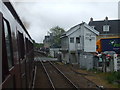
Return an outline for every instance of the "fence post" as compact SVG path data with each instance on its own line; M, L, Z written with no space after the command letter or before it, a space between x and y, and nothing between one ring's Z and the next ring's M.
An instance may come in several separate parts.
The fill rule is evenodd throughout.
M102 71L105 72L106 72L106 54L102 53L101 57L102 59Z

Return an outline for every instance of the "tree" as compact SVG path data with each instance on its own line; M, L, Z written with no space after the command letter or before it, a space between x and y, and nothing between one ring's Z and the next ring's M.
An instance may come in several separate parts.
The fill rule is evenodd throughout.
M51 27L50 31L53 35L53 41L51 43L52 47L60 47L61 45L61 41L60 36L66 31L64 29L58 26L56 26L52 28Z
M37 48L42 48L44 46L43 43L34 43L34 47Z

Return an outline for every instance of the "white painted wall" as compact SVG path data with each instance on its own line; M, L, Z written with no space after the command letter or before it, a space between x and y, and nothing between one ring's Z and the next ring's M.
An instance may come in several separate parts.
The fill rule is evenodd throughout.
M84 49L85 52L95 52L96 50L96 34L89 30L88 28L84 27L84 25L82 25L80 29L79 29L75 31L74 29L74 32L68 36L69 40L69 50L71 51L75 51L79 45L80 49ZM76 37L81 37L80 40L80 44L78 44L80 45L76 44ZM70 37L74 37L74 43L70 43ZM90 34L91 36L92 37L89 36ZM88 39L92 38L91 39L91 40ZM77 28L72 28L75 29Z
M69 63L69 53L62 53L62 62L67 63Z
M76 37L79 37L81 32L79 28L78 30L77 30L68 36L69 40L69 50L71 51L75 51L76 49ZM74 37L74 43L70 43L70 38L73 37ZM76 29L75 27L74 29Z
M69 45L69 41L68 37L65 37L61 39L62 50L63 49L68 49Z
M77 63L80 62L80 63L84 64L82 63L87 64L83 62L83 63L80 61L79 60L79 58L77 52L76 54L77 50L83 50L83 52L95 52L96 50L96 35L95 33L99 34L98 33L98 32L90 27L86 24L80 24L82 25L78 25L72 28L71 29L71 30L66 33L67 39L68 37L67 41L68 39L69 41L67 44L69 45L68 48L68 52L66 52L65 56L64 54L65 58L64 56L63 61L68 62L69 62L70 59L71 63L75 63L73 62ZM76 37L80 37L80 42L78 45L76 42ZM71 38L74 37L74 43L70 43L70 39ZM71 55L71 51L73 51L72 53L75 53L74 56ZM90 37L89 35L91 35L91 37ZM65 45L62 46L65 47ZM91 40L89 39L91 38ZM76 61L77 59L77 62Z
M95 34L86 28L84 28L84 51L87 52L95 52L96 50L96 34ZM92 36L89 36L90 35ZM91 39L91 40L90 41L90 39Z

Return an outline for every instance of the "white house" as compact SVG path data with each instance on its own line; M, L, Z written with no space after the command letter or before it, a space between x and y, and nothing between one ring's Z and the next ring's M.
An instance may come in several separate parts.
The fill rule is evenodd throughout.
M88 25L84 22L82 23L77 25L71 28L61 36L61 40L62 48L61 46L62 50L61 48L62 55L62 59L64 63L78 64L80 61L79 62L80 57L80 53L83 52L96 52L96 35L100 35L98 34L100 33L93 28Z

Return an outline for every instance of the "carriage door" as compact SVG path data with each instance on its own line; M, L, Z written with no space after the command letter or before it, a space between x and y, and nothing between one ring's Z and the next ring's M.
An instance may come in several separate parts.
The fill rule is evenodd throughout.
M2 21L2 88L15 88L16 84L15 86L15 78L14 69L15 71L14 67L13 52L12 44L11 39L12 41L11 34L11 27L9 21L7 19L3 18Z
M2 56L2 13L0 11L0 56ZM0 57L0 76L3 76L2 75L2 57ZM0 86L2 83L2 79L0 79ZM3 77L0 77L1 78Z

